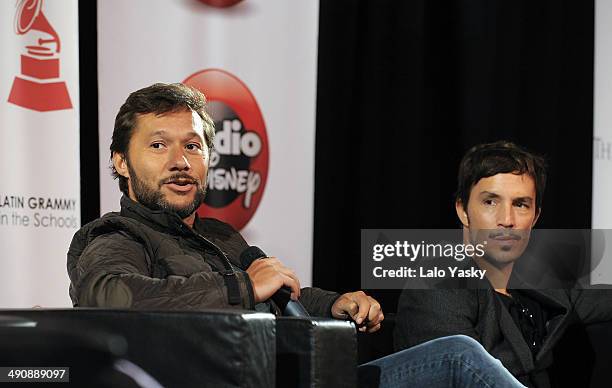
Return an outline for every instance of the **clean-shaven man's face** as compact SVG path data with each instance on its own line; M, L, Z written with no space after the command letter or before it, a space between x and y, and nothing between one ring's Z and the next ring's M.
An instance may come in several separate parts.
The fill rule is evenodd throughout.
M129 197L151 209L164 209L176 212L183 219L194 213L204 199L208 166L209 150L204 140L204 124L201 118L195 111L183 110L159 115L151 113L139 115L129 144L127 157L117 154L113 155L113 161L118 172L128 178L129 190Z
M473 244L485 243L485 259L495 265L499 266L513 262L521 256L528 245L530 232L538 219L539 211L536 206L536 192L534 179L526 174L519 175L510 173L504 173L481 179L471 188L467 209L459 200L456 204L456 211Z

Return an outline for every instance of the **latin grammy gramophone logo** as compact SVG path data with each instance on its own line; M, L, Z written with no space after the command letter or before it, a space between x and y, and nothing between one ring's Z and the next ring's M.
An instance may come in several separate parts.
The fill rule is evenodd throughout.
M57 33L46 18L42 11L43 0L20 0L17 4L17 8L15 16L15 31L16 35L37 34L31 31L40 31L44 35L35 40L35 44L25 46L26 53L21 55L21 75L16 75L7 101L21 107L37 111L52 111L72 108L70 97L65 82L60 79L60 55L61 46L60 39Z

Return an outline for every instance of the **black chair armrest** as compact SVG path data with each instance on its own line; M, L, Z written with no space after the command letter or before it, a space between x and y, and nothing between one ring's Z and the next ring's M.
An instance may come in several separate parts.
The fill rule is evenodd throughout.
M357 347L355 326L350 322L338 320L314 318L310 319L300 318L278 317L277 322L277 387L315 387L320 388L355 387L357 383Z

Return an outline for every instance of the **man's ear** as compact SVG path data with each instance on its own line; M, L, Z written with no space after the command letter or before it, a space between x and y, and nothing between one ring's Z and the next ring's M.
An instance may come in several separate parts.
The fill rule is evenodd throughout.
M467 209L465 209L461 200L457 200L455 203L455 207L457 215L464 227L469 227L469 218L467 214Z
M117 152L113 152L112 156L112 160L114 167L118 174L126 178L129 178L129 170L127 165L127 161L125 155Z

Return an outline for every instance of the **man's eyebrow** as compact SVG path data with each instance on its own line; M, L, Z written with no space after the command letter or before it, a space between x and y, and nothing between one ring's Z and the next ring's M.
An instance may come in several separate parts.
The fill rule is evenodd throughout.
M154 136L163 135L167 132L165 129L159 129L150 134L150 136Z
M529 203L533 202L534 199L533 198L529 196L524 196L526 197L520 197L512 199L516 202L529 202Z
M501 196L500 195L496 193L488 191L483 191L478 195L482 196L493 197L497 198Z
M478 195L490 198L499 198L502 197L498 194L494 192L487 191L483 191ZM521 197L513 198L512 200L516 202L533 202L533 198L529 196L525 196Z
M189 140L197 137L198 139L202 139L202 136L196 131L193 131L189 132L184 136L184 140ZM162 137L168 133L168 131L164 129L158 129L150 134L150 137L161 136L163 136Z
M185 135L183 141L187 141L195 139L197 139L197 140L205 143L205 141L202 135L196 131L192 131L191 133Z

